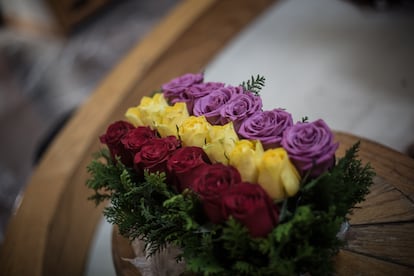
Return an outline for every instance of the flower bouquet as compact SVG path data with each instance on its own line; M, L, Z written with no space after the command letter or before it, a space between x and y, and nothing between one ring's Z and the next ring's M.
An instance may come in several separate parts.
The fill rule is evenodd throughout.
M345 242L337 235L356 203L363 201L375 174L369 165L363 165L357 157L359 143L351 147L342 158L336 160L335 155L338 146L329 127L322 119L310 122L306 117L295 123L290 113L283 109L263 110L260 92L266 82L262 76L253 77L237 87L217 82L205 82L203 74L186 74L165 84L150 97L143 97L138 106L126 110L126 120L113 122L99 139L105 146L88 166L91 176L86 185L95 191L90 198L97 203L109 199L111 203L103 212L109 222L118 226L120 235L143 242L146 260L171 248L176 248L172 257L187 272L205 275L297 275L308 273L315 275L326 275L334 272L333 257Z

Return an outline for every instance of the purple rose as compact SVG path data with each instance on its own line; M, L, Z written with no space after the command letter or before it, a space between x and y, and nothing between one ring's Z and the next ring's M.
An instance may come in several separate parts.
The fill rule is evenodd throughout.
M169 102L173 103L181 101L185 101L186 97L185 93L186 89L187 89L193 85L196 84L203 82L203 74L193 74L189 73L174 79L167 83L163 85L162 86L162 90L164 94L164 96Z
M193 85L187 89L186 89L184 97L185 97L184 101L186 102L188 111L190 115L194 115L193 114L194 103L196 99L203 97L215 90L216 90L225 86L225 84L224 83L214 82L209 82L205 83L202 83Z
M282 109L274 109L270 111L257 112L242 122L240 127L238 133L241 138L245 138L251 140L260 140L265 150L271 148L280 147L284 131L289 127L293 125L293 120L291 114Z
M260 97L250 92L246 92L240 94L234 95L231 99L220 111L221 118L221 122L223 125L231 121L233 122L236 131L238 130L243 120L249 117L253 114L257 112L262 110L262 101Z
M222 124L221 119L220 111L231 98L238 94L243 93L243 88L239 87L227 86L228 87L223 87L213 91L207 95L203 97L196 99L194 103L193 115L198 116L205 116L208 122L213 125L218 125Z
M289 157L303 177L308 173L311 178L316 177L329 170L335 163L335 152L340 144L334 142L333 134L328 126L323 120L320 119L310 123L298 123L290 127L285 130L281 144L288 153Z

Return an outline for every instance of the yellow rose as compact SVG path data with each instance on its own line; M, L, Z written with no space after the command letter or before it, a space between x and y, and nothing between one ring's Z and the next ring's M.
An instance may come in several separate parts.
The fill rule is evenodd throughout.
M128 121L132 123L135 126L149 126L153 128L159 123L162 117L161 115L164 110L168 105L162 93L155 93L152 97L144 96L141 100L140 104L136 107L129 108L125 115Z
M189 116L186 104L183 102L178 102L171 106L167 106L160 115L161 115L161 120L158 125L156 123L156 128L161 137L164 137L172 135L176 136L178 139L178 128L184 120L188 118Z
M258 166L263 154L263 149L262 145L260 141L253 141L244 139L237 142L234 148L231 152L229 156L229 164L237 168L241 175L243 181L245 181L253 183L257 183L258 177Z
M274 149L270 149L264 152L262 159L259 165L259 169L258 182L269 195L272 199L280 200L294 195L298 192L300 184L300 176L293 164L289 160L287 152L282 148L278 148Z
M224 126L219 125L215 125L211 127L207 138L207 144L202 147L212 162L221 163L227 165L230 152L233 150L235 143L239 140L237 134L234 129L232 121Z
M182 146L195 146L202 147L206 142L208 135L209 130L211 126L204 116L200 116L198 117L194 116L190 116L182 122L181 126L179 126L179 136L182 142Z

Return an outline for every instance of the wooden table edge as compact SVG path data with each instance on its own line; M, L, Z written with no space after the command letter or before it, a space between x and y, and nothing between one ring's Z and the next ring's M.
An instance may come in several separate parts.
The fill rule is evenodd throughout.
M361 137L340 131L335 131L335 138L341 141L340 146L337 152L337 156L340 157L344 155L346 149L348 149L356 142L361 141L358 156L363 161L370 163L378 175L382 177L403 193L413 204L414 202L414 159L405 154L367 138Z

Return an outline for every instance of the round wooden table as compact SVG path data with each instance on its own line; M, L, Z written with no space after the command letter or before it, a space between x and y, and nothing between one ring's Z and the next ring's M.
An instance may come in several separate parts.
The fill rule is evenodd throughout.
M375 170L377 174L365 201L358 206L350 217L350 227L346 236L347 244L335 258L337 275L414 275L414 159L376 143L349 134L336 132L336 140L340 142L340 147L337 152L338 157L343 156L346 150L359 140L361 141L359 156L364 163L369 162ZM139 275L138 271L132 264L120 258L133 258L134 254L128 240L119 235L116 228L114 228L112 242L113 259L117 275L127 276Z

